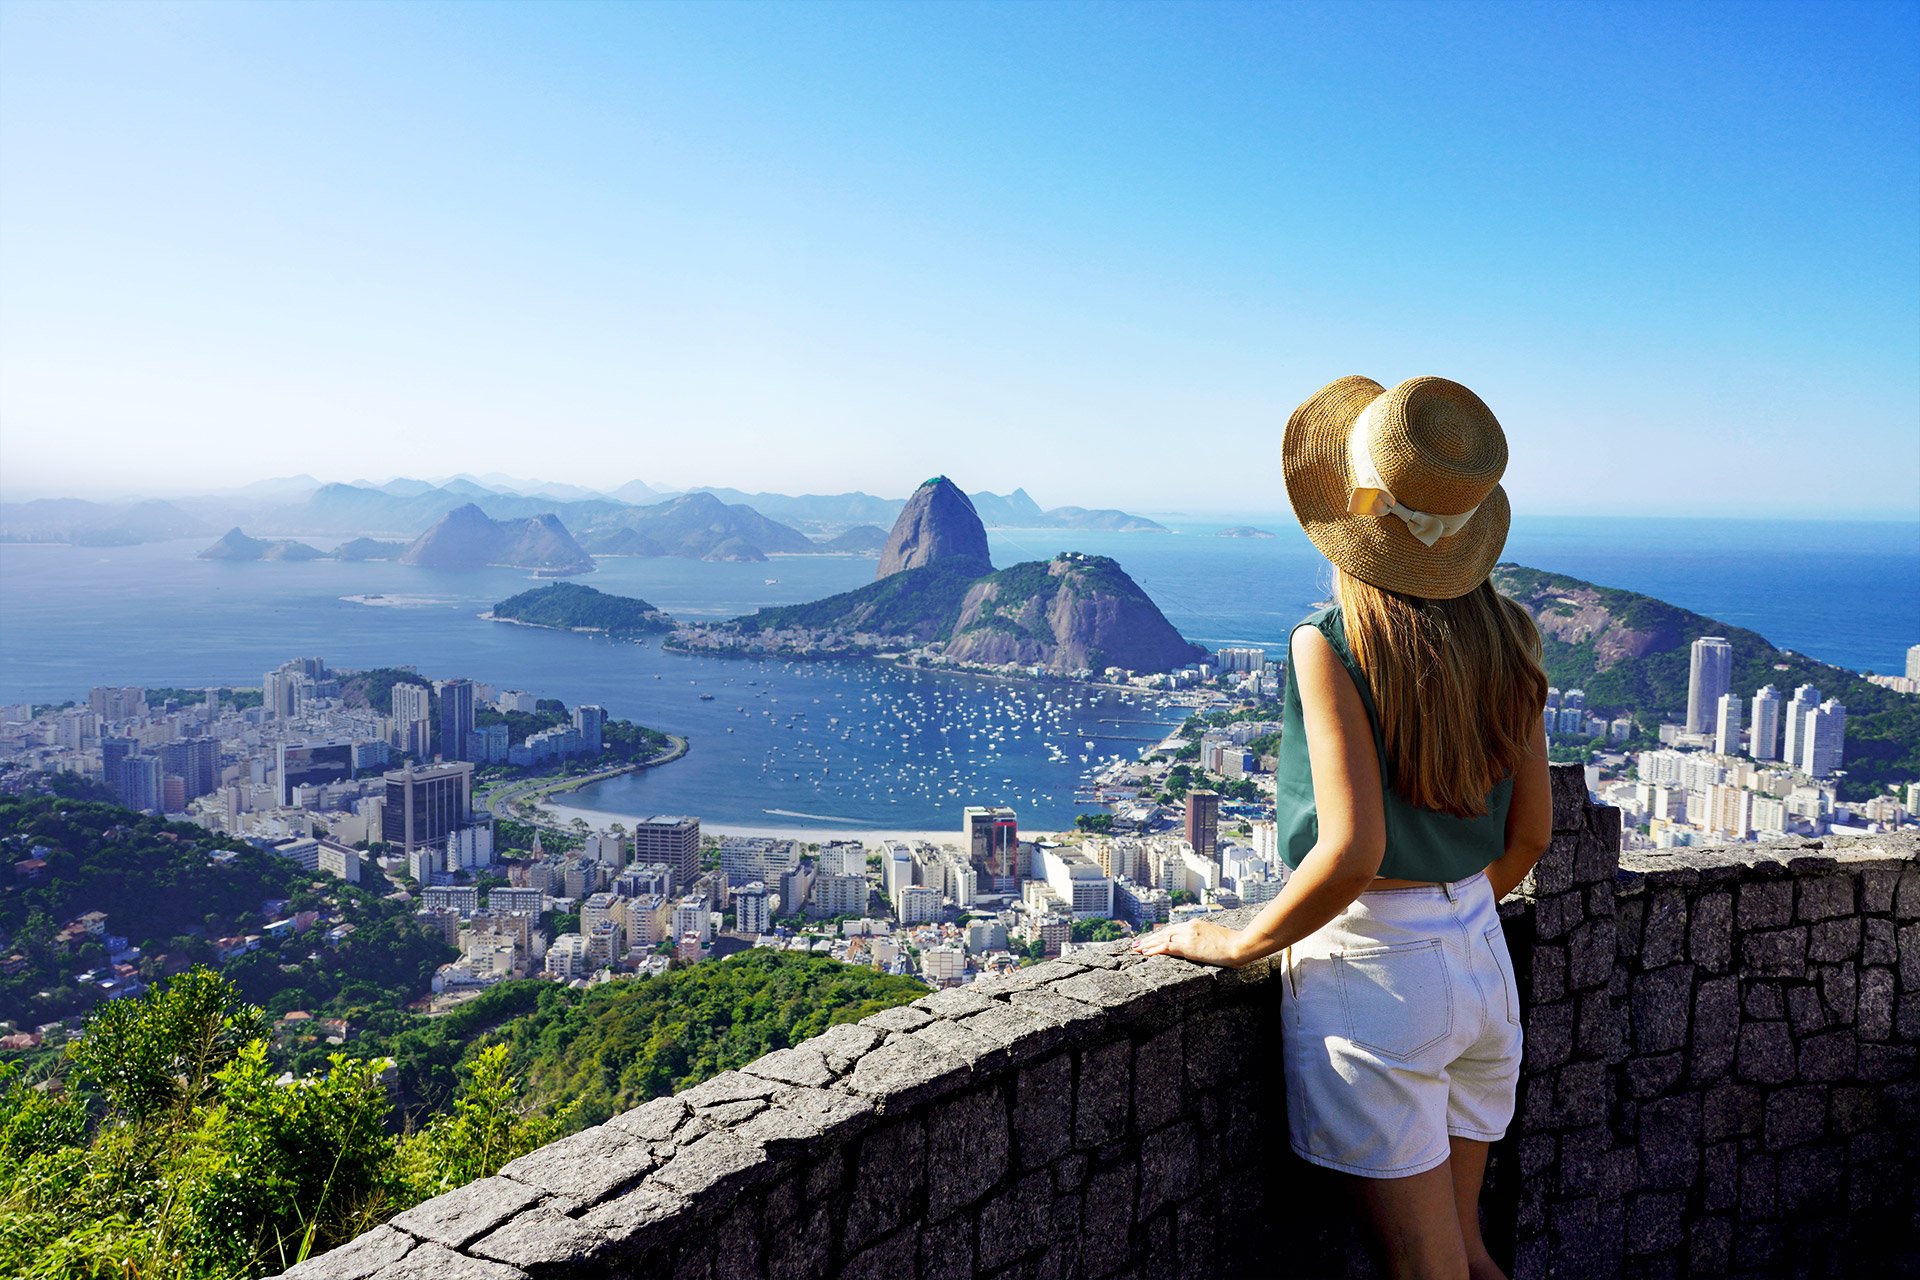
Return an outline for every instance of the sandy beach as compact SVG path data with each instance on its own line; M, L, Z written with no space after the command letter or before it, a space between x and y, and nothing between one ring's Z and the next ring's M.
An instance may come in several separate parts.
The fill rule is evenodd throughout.
M846 827L755 825L709 822L702 819L702 835L782 838L822 844L837 840L858 840L871 845L890 840L960 846L963 839L957 830L919 830L873 826L850 826ZM568 825L576 818L584 820L593 830L603 830L614 821L629 825L652 814L615 814L569 806L554 799L542 805L560 825Z

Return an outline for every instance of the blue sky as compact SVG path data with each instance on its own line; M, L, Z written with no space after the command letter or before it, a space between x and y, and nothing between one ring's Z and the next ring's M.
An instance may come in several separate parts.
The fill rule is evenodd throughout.
M330 479L498 471L565 481L900 493L936 471L976 488L1028 487L1043 503L1241 511L1281 506L1277 441L1290 408L1334 376L1444 374L1476 388L1502 418L1514 446L1508 486L1523 513L1920 515L1920 5L1205 5L25 4L0 12L0 486L20 492L197 491L298 471Z

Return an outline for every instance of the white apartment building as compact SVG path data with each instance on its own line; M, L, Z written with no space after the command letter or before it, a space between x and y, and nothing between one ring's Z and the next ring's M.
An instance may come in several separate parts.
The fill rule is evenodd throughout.
M1782 703L1778 689L1769 683L1757 690L1752 700L1749 733L1748 754L1756 761L1779 760L1779 739L1781 724Z
M1694 640L1691 650L1690 678L1686 730L1690 733L1712 732L1720 698L1730 691L1732 651L1730 643L1723 637L1707 636Z

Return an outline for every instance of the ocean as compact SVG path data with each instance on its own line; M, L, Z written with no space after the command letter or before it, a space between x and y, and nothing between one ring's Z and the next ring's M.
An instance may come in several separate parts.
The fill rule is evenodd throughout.
M338 668L400 665L607 707L615 714L690 737L693 750L675 765L583 789L569 803L610 812L693 813L719 825L956 829L964 803L1013 803L1027 824L1044 830L1071 824L1074 787L1100 758L1133 754L1182 717L1156 698L849 663L807 663L688 657L637 645L486 621L479 617L493 602L537 584L517 570L442 573L381 562L220 563L194 559L204 540L118 548L0 545L0 702L79 700L92 685L257 686L262 673L293 655L319 655ZM1920 524L1758 521L1516 518L1507 559L1661 597L1823 660L1860 670L1898 672L1920 629ZM1287 516L1254 513L1224 518L1157 515L1173 534L992 531L996 565L1072 550L1114 556L1187 637L1208 645L1257 644L1278 653L1288 627L1328 594L1325 565ZM580 580L604 591L640 596L681 617L720 617L843 591L872 579L873 560L853 557L778 557L762 565L616 558ZM1270 540L1216 536L1238 524L1271 530Z

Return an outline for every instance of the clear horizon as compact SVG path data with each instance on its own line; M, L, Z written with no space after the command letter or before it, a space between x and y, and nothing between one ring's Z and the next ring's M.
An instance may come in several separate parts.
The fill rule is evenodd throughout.
M0 496L189 495L307 471L326 480L505 471L600 490L638 477L659 488L900 495L925 474L960 471L967 489L1027 488L1041 504L1205 511L1280 509L1278 434L1294 404L1336 375L1443 373L1483 394L1514 441L1507 487L1521 514L1920 518L1920 7L1887 5L1620 10L1489 5L860 5L14 4L0 10Z

